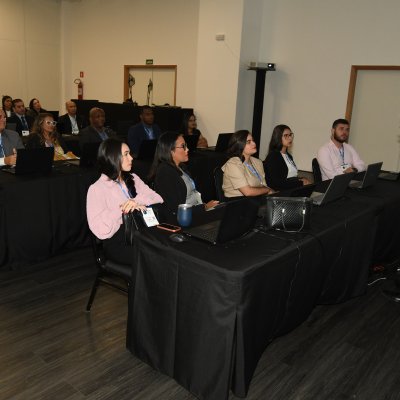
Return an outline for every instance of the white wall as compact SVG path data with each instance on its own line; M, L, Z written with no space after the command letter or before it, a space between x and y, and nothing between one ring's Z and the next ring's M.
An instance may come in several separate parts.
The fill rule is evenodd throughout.
M1 80L0 91L1 95L7 94L14 98L22 98L27 106L31 98L38 97L43 107L49 110L58 109L58 102L60 90L60 54L59 50L60 38L59 26L60 6L59 2L48 0L35 1L31 0L1 0L0 5L1 26L0 35L0 50L1 54L0 71Z
M98 0L89 0L74 2L64 0L62 4L62 39L64 56L63 63L63 79L64 85L63 98L77 98L77 89L73 82L75 78L79 78L79 72L84 70L85 76L82 80L84 84L84 98L112 102L123 102L123 65L143 65L147 59L153 59L155 65L177 65L177 105L189 107L193 106L195 99L195 83L199 0L170 0L166 1L152 0L118 0L114 1ZM132 93L135 100L135 86Z
M400 37L400 26L397 19L400 14L400 3L396 0L383 0L379 2L372 0L304 0L300 1L286 0L264 0L264 11L260 58L277 64L277 71L267 75L266 95L264 109L262 149L265 153L273 127L279 123L287 123L295 133L295 144L293 151L297 165L301 168L311 170L311 159L321 144L329 139L331 125L334 119L344 117L346 105L351 65L400 65L400 55L398 48Z

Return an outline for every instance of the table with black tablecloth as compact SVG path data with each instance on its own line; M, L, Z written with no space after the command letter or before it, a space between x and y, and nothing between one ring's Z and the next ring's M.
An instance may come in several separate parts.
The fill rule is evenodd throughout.
M311 228L308 232L292 234L281 232L253 233L237 241L221 246L208 245L194 239L181 243L174 243L168 239L168 234L154 228L136 234L135 291L133 306L129 310L128 348L137 356L158 370L174 378L177 382L202 399L226 399L230 389L237 396L245 396L258 361L269 342L275 337L291 330L305 320L316 305L337 303L364 294L366 287L370 262L381 253L382 239L376 235L385 225L392 226L385 212L386 208L391 209L400 202L400 186L394 183L379 182L374 190L364 192L348 191L345 198L322 207L314 207L311 222ZM400 249L385 245L384 251L399 256ZM400 227L387 227L398 236ZM396 219L400 218L399 206Z
M88 244L88 229L86 219L86 197L87 189L98 177L98 173L93 170L86 170L70 165L57 164L49 176L16 176L0 170L0 265L15 268L42 260L58 253L63 250L77 248Z

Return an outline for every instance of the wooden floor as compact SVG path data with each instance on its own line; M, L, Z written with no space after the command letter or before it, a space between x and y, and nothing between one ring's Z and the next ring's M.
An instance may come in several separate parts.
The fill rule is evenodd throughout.
M85 306L95 272L90 249L83 249L19 271L0 271L0 399L31 400L37 399L60 400L102 399L123 400L173 400L195 399L192 395L169 378L155 371L125 350L125 331L127 299L124 295L104 287L99 289L91 313L85 313ZM360 399L364 400L400 399L400 304L392 303L380 294L379 283L371 287L367 295L339 305L317 307L308 320L288 335L277 339L268 347L258 365L247 399L286 400L296 399L325 400ZM238 399L231 394L230 400Z

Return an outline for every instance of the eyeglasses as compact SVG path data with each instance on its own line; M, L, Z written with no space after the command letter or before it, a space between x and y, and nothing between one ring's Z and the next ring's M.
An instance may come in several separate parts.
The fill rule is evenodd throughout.
M180 149L187 150L188 148L188 147L186 143L183 143L183 144L179 146L175 146L175 150L177 148L182 148Z
M52 121L46 120L45 123L50 126L56 126L57 122L56 121Z
M283 136L285 139L292 138L294 137L294 133L292 132L289 134L283 134Z

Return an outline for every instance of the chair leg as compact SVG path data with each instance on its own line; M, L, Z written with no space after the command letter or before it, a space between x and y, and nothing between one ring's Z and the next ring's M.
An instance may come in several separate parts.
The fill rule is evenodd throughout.
M98 287L100 283L100 273L98 273L93 284L89 299L86 307L86 311L89 312L90 312L92 304L94 300L97 290Z
M134 293L134 285L132 282L128 282L128 315L127 319L126 338L126 348L132 351L132 329L131 329L133 321L133 315Z

